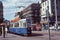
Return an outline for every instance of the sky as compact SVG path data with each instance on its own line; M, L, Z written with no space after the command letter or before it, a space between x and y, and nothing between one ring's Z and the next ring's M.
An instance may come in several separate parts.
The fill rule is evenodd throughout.
M20 11L21 11L32 3L38 3L38 1L40 2L40 0L4 0L0 0L1 1L3 2L3 8L4 18L8 20L13 20L14 18L15 13L19 12ZM25 7L22 7L23 6Z

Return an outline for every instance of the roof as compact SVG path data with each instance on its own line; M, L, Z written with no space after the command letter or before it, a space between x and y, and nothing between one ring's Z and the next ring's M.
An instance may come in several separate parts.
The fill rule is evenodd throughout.
M20 20L19 16L18 18L16 18L10 21L12 22L16 22Z

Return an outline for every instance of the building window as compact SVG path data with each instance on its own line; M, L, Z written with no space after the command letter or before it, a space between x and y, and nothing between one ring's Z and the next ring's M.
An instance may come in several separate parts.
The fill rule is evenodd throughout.
M26 23L27 22L23 23L23 27L26 27Z
M43 6L44 8L44 4L43 2Z
M46 7L46 3L45 1L45 5Z
M44 7L43 10L44 12Z
M48 1L46 0L42 0L42 2Z

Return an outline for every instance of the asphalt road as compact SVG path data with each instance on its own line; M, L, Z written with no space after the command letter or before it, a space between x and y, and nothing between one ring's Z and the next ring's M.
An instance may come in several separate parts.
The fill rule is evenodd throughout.
M0 40L48 40L49 35L48 37L48 31L33 31L32 35L28 37L24 36L18 35L7 33L6 34L6 38L4 38L1 36L0 35ZM50 31L51 33L51 40L60 40L60 31L56 32L57 31Z

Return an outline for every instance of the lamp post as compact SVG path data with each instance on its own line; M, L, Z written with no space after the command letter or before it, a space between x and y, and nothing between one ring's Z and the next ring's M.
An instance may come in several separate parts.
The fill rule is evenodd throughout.
M54 0L55 8L55 17L56 21L55 22L56 26L55 24L56 30L57 32L58 30L58 25L57 14L57 6L56 1L58 0Z
M50 40L51 40L50 32L50 28L49 23L50 22L49 19L50 16L49 11L49 6L47 6L46 15L47 17L48 27L49 39Z

